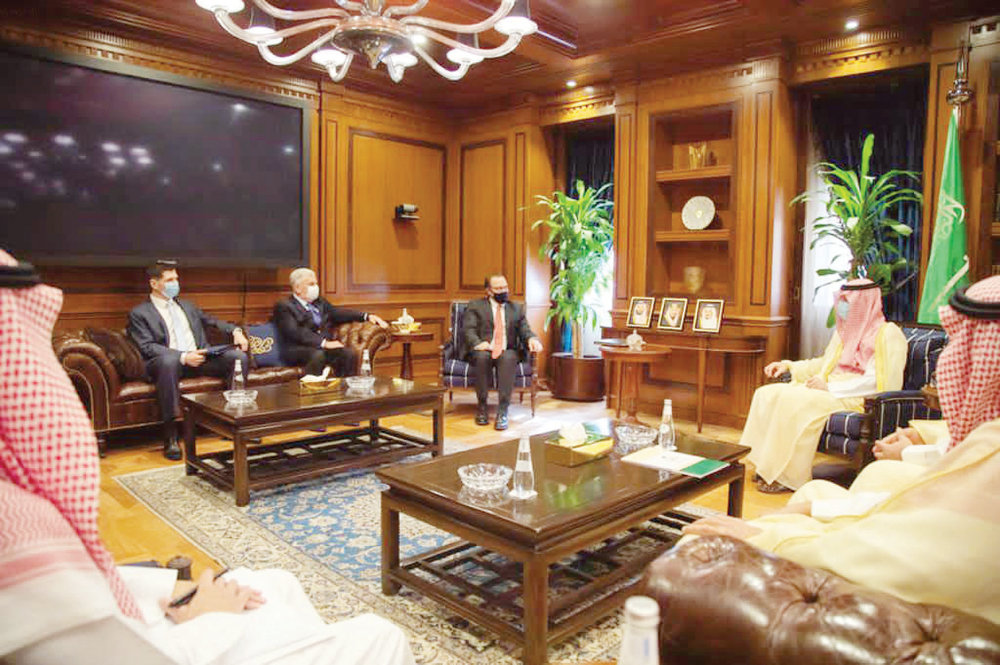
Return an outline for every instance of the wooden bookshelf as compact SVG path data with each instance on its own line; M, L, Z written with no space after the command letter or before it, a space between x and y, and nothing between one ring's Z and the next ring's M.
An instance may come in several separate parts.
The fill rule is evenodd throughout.
M656 172L656 181L660 183L667 183L685 181L714 179L731 177L733 169L731 164L723 164L696 168L676 169L664 169Z
M655 235L655 242L660 243L680 243L703 242L729 242L732 235L730 229L715 229L711 230L696 230L672 231L658 231Z

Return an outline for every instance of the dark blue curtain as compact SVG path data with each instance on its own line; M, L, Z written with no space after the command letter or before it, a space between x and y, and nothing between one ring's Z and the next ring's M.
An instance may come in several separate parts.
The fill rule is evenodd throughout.
M582 180L585 185L596 189L613 182L614 166L614 126L569 130L566 136L566 175L565 192L575 197L575 181ZM572 329L566 325L561 332L561 351L568 351L572 350ZM613 185L605 194L609 199L613 198Z
M848 169L859 169L863 138L871 132L876 136L870 171L875 177L891 169L907 170L922 173L927 103L928 78L926 70L901 80L895 79L866 83L863 90L823 93L812 96L811 105L813 134L819 145L822 159ZM917 291L922 229L921 207L913 202L900 203L889 215L913 229L911 236L896 240L897 249L912 264L907 270L894 272L893 281L898 288L883 300L886 318L893 321L912 321L916 319ZM920 190L923 183L901 178L897 184Z

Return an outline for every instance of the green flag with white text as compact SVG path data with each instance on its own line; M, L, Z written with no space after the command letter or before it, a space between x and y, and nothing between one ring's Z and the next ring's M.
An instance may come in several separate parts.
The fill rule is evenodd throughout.
M928 324L940 324L938 308L947 303L954 290L968 283L967 274L969 267L967 252L966 213L962 170L959 151L957 120L957 109L952 114L949 124L941 182L939 190L933 237L919 307L918 322Z

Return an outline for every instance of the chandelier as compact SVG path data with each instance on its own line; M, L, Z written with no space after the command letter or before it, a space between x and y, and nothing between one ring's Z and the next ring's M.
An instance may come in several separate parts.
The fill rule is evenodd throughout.
M499 58L513 51L524 36L534 33L538 25L530 18L528 0L502 0L494 13L478 23L458 24L417 15L431 0L417 0L408 5L387 5L386 0L333 0L337 7L309 10L288 10L276 7L265 0L251 0L249 25L242 29L230 16L246 9L243 0L196 0L197 5L213 13L221 26L230 34L257 47L264 60L276 66L290 65L309 55L312 61L325 68L334 81L342 81L356 55L366 57L373 70L382 62L394 82L401 81L406 69L417 64L421 59L442 77L453 81L461 79L471 67L487 58ZM289 38L305 33L318 34L310 43L287 55L278 55L270 49ZM479 33L490 29L507 38L495 48L479 48ZM449 49L445 56L455 67L440 64L427 50L432 41ZM277 29L276 21L286 22L288 26Z

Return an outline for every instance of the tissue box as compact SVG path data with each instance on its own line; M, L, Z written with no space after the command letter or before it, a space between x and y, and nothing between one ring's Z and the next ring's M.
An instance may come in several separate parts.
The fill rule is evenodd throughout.
M546 460L557 465L572 467L596 460L607 456L613 448L614 444L613 439L601 433L598 437L590 436L583 442L575 446L562 445L557 434L546 441L545 452Z
M297 383L298 385L298 391L300 395L309 395L337 391L342 389L342 382L340 378L331 378L320 381L305 382L300 379Z

